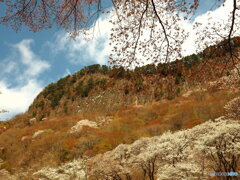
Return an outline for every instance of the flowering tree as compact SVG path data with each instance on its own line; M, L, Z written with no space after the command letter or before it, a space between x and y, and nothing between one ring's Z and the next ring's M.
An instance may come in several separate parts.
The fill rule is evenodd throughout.
M200 137L198 141L198 148L202 150L203 153L207 154L210 159L211 159L213 166L213 170L216 172L237 172L239 167L238 168L239 163L240 153L240 130L239 132L240 125L237 121L237 123L233 123L233 122L228 120L224 121L225 120L220 120L213 124L215 124L214 130L211 131L205 136Z
M182 46L189 34L186 31L183 24L189 21L198 8L199 4L199 0L192 1L192 3L183 0L177 1L147 0L139 1L129 0L127 1L118 1L115 6L118 15L112 22L114 26L111 38L114 48L113 52L110 57L110 61L114 64L124 65L128 66L133 64L138 65L146 63L167 62L181 58ZM231 53L231 65L236 67L237 59L236 53L233 53L233 46L230 42L232 37L239 35L237 28L239 25L239 15L237 6L239 2L238 0L233 0L232 12L227 15L230 18L225 22L213 22L210 17L207 25L196 22L194 25L196 31L198 51L201 51L210 45L218 43L221 41L226 40L223 46L227 47L226 51ZM208 55L216 54L216 50L214 47Z
M213 121L208 121L191 129L176 132L176 133L167 132L160 136L149 138L144 138L136 141L130 145L120 145L113 150L97 156L89 160L89 173L90 177L97 177L97 179L135 179L137 173L141 172L140 177L138 175L137 179L148 179L152 180L159 179L209 179L210 172L238 172L239 168L240 148L240 124L238 121L230 120L223 118L219 118Z
M116 15L111 20L113 27L110 39L114 50L110 56L110 63L115 64L129 66L135 64L140 65L146 62L153 63L173 60L181 57L181 44L186 40L188 33L182 28L181 24L186 20L190 20L198 8L200 0L189 1L185 0L172 1L161 0L111 0L113 7L113 13ZM39 1L35 0L4 1L6 6L5 16L0 19L0 23L11 26L14 30L19 30L22 25L27 25L32 31L37 31L57 25L63 28L75 37L80 33L84 33L84 29L88 27L94 16L102 12L109 12L104 9L103 4L107 1L95 0L75 0L69 1L65 0L59 1L41 0ZM232 11L228 14L229 18L228 22L215 24L210 22L208 26L203 26L199 23L194 24L197 31L199 49L202 50L212 42L217 43L221 40L226 40L227 51L231 53L230 61L233 66L236 66L236 54L233 53L233 46L230 39L238 34L239 16L239 0L228 0L233 2ZM226 2L226 0L214 0L217 2Z
M83 7L93 6L94 2L98 3L99 6L97 6L96 12L99 12L100 8L100 3L95 0L78 0L68 1L66 0L60 1L40 0L42 1L34 0L30 0L28 1L22 0L20 1L5 1L6 9L5 16L1 18L0 22L7 25L11 26L16 31L20 30L22 25L26 25L34 32L42 30L42 29L51 28L55 25L58 25L62 27L67 30L70 34L74 36L78 35L78 31L85 27L84 24L87 24L89 19L86 18L87 11L86 13Z
M229 118L240 120L240 97L237 97L232 100L224 107L227 113L226 116Z

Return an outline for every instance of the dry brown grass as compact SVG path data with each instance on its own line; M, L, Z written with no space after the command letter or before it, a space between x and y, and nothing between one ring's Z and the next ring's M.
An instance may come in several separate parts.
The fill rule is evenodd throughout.
M60 163L80 157L84 155L93 156L99 153L105 152L114 148L121 143L130 143L142 137L159 135L168 130L176 131L182 129L190 128L207 120L215 118L224 115L224 105L231 99L239 95L239 92L234 92L230 90L218 90L220 91L210 92L206 91L193 93L187 97L179 97L170 101L166 100L147 104L143 106L132 106L121 110L111 114L114 118L110 123L98 129L94 129L85 127L81 132L70 134L67 131L79 121L86 118L94 121L102 114L94 113L86 113L77 115L49 118L44 121L37 122L32 125L26 125L26 121L30 118L24 115L19 115L20 119L19 122L15 121L0 135L0 146L7 149L6 153L1 157L5 162L2 167L12 171L21 167L31 167L37 169L44 166L56 166ZM38 130L45 130L45 132L33 140L31 136ZM25 140L21 141L22 136L30 137Z

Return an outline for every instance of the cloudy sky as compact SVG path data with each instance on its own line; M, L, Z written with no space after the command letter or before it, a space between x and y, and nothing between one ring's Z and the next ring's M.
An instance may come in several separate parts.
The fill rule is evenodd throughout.
M55 28L55 29L46 30L36 33L31 32L26 28L19 32L16 32L11 29L4 26L0 25L0 34L1 38L0 45L0 90L3 94L0 94L0 109L7 109L9 113L0 114L0 120L5 120L18 113L25 112L36 96L46 85L59 79L60 78L78 71L85 66L98 63L99 64L107 64L108 56L111 48L108 44L108 37L110 32L111 26L106 15L99 17L98 29L94 29L94 36L91 40L87 40L79 36L75 41L68 38L68 35L63 31ZM212 1L204 0L201 5L196 18L201 19L201 21L206 21L207 17L207 10L214 5ZM195 50L193 40L194 33L185 46L187 51L186 54L192 54ZM219 9L215 9L213 13L224 13L229 6L226 6ZM187 29L191 31L191 24L189 21Z

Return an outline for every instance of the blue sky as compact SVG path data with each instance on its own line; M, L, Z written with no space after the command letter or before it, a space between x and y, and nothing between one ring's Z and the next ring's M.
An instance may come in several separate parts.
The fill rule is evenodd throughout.
M1 39L0 44L0 90L3 94L0 94L0 108L8 109L10 113L0 114L0 120L4 120L11 117L16 114L26 111L28 107L39 92L48 84L57 80L62 77L75 72L88 65L97 63L102 64L107 64L107 56L110 51L110 48L108 44L108 37L110 30L110 25L108 22L108 17L102 16L99 20L99 28L94 31L94 38L90 41L85 40L82 36L75 40L76 41L69 39L66 33L60 29L54 28L35 33L30 32L25 26L21 32L16 32L7 27L0 25L0 35ZM197 14L199 16L205 13L213 5L213 1L204 0L200 5L200 9ZM109 3L105 5L109 7Z

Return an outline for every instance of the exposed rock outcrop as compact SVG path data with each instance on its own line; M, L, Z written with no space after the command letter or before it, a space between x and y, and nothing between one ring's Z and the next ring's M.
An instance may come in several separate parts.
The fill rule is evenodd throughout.
M45 132L44 130L39 130L37 131L33 134L32 139L34 139Z
M76 125L71 128L69 132L71 133L80 132L84 126L87 126L93 128L97 128L98 126L96 122L90 121L86 119L84 120L79 121Z

